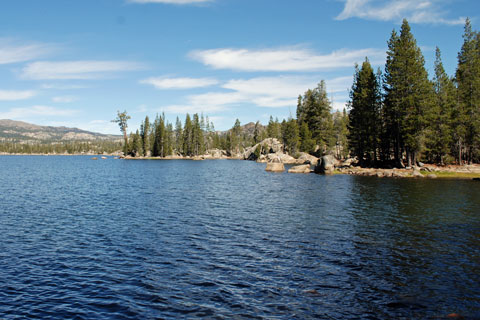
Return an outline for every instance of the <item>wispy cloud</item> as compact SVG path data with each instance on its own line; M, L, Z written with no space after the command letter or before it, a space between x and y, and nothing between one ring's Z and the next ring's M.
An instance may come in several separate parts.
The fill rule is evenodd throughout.
M84 60L82 61L73 61L53 62L45 61L30 63L22 70L22 76L27 79L38 80L46 80L59 79L57 80L74 79L79 80L103 78L116 72L140 70L144 67L138 63L123 61L106 61Z
M346 49L335 51L325 55L318 54L310 50L294 48L258 50L244 49L220 48L222 49L200 50L193 51L188 56L208 66L218 69L230 69L240 71L276 71L280 72L291 71L299 71L310 72L322 70L331 70L339 68L351 67L357 62L361 62L367 55L373 64L383 63L385 55L385 49L374 49L370 48L366 49L348 50Z
M142 4L151 3L173 4L178 5L192 4L196 4L205 3L213 1L214 0L128 0L128 2L133 3L138 3Z
M76 101L76 97L72 96L57 96L52 98L52 101L56 103L68 103Z
M409 22L416 23L442 24L451 25L462 25L465 21L464 16L453 19L444 18L448 12L443 9L446 0L393 0L387 1L381 0L345 0L345 5L343 11L335 18L338 20L343 20L355 17L369 20L392 21L400 22L402 18L407 18Z
M298 94L304 93L307 89L316 87L319 79L309 76L281 76L279 77L260 77L248 79L237 79L228 81L221 87L227 91L208 92L201 94L188 96L185 104L164 107L162 110L170 113L216 112L243 105L253 105L259 107L275 108L288 107L296 108ZM326 81L328 93L346 93L352 81L352 77L340 77Z
M209 78L175 78L155 77L146 79L142 80L141 79L140 83L153 85L156 89L186 89L206 87L218 84L217 80Z
M84 85L68 84L48 83L44 84L42 84L41 87L42 89L46 89L65 90L84 89L89 87Z
M0 90L0 101L8 101L23 100L28 99L36 95L36 91L26 90L22 91L10 90Z
M54 51L54 47L52 45L35 43L25 44L9 39L0 38L0 64L6 64L29 61L43 57L48 54Z
M200 105L190 104L186 104L184 105L170 105L163 107L157 109L158 112L164 112L172 114L201 113L201 112L205 113L209 113L221 111L225 110L225 107L222 105Z
M61 109L49 106L36 105L36 106L29 107L13 108L6 112L0 112L0 119L26 120L33 119L40 116L51 117L67 117L72 116L78 113L78 110L68 109Z

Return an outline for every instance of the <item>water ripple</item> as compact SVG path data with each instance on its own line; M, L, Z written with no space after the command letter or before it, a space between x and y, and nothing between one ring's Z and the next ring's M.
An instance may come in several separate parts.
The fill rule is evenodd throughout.
M49 319L169 319L190 318L227 319L421 319L441 319L452 313L459 313L468 318L480 317L480 209L480 184L469 181L419 181L380 179L368 177L267 174L262 164L242 161L90 161L88 157L0 157L0 319L34 318Z

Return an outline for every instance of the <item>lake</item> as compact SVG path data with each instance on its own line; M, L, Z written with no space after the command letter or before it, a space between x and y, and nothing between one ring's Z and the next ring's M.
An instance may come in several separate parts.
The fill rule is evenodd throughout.
M441 319L454 312L469 318L480 318L480 182L468 180L410 180L340 175L332 176L265 173L265 164L245 161L222 160L202 161L95 160L82 156L0 156L0 319L34 318L49 319L164 319L193 318L226 319Z

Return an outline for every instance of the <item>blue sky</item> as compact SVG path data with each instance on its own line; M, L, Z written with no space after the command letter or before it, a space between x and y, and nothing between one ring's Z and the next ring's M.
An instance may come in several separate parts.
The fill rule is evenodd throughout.
M61 125L106 133L119 133L118 127L109 121L116 116L116 110L126 110L132 116L128 130L136 130L145 116L163 112L172 123L177 115L183 120L186 112L207 114L218 130L230 129L237 117L244 124L253 120L267 123L270 115L281 119L295 114L297 97L323 79L335 109L343 110L352 81L354 62L361 63L367 55L374 66L383 69L387 42L393 29L399 29L402 18L407 18L426 59L426 66L432 76L435 46L439 46L447 72L454 75L457 54L461 46L464 21L468 15L472 20L474 29L479 29L477 21L480 3L476 0L169 0L3 0L0 4L0 119L20 120L42 125Z

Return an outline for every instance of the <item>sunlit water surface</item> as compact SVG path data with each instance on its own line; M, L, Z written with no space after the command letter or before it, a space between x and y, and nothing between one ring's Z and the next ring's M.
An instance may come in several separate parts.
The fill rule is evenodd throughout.
M0 319L36 318L47 319L165 319L192 318L233 319L398 319L438 319L455 312L471 318L480 317L480 181L382 179L369 177L275 174L264 172L264 165L246 161L157 161L93 160L82 157L2 156L0 160Z

